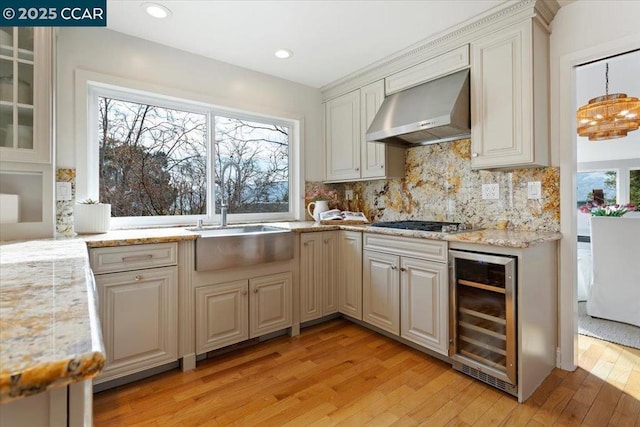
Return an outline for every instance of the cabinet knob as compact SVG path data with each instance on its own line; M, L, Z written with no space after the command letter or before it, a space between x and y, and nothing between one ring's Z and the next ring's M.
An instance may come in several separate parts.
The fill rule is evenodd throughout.
M359 171L359 168L355 168L355 171Z
M380 168L383 169L384 169L384 165L380 165Z
M326 238L328 239L324 239L324 243L327 244L328 244L330 239Z
M242 294L242 295L246 295L249 293L247 291L243 291Z
M139 281L143 279L142 275L136 275L135 278L136 281Z
M398 268L394 265L392 265L391 268L392 270L396 270Z
M304 242L303 245L304 246L308 246L308 242Z
M254 293L258 293L259 292L258 288L255 288L254 291Z
M405 272L408 270L404 267L402 267L401 266L400 271Z
M474 152L470 155L475 158L476 157L478 157L478 153L476 152Z

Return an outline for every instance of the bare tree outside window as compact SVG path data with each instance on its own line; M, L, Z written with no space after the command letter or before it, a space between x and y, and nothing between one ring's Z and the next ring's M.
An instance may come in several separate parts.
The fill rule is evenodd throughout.
M101 202L111 204L113 217L208 215L207 184L210 174L218 213L222 195L229 206L228 214L257 213L277 213L289 211L289 127L280 124L215 115L214 120L213 151L215 155L212 173L207 157L209 140L207 133L209 128L207 114L186 111L155 105L122 100L106 96L98 96L99 127L99 194ZM219 174L228 163L236 164L239 168L227 167L224 179Z
M113 217L146 216L188 215L206 214L207 152L207 115L104 97L99 97L99 193L101 202L111 203Z
M218 213L222 194L229 205L229 213L289 212L289 128L284 126L221 116L215 116L215 168L216 204ZM225 165L231 162L238 164L240 173L233 167L227 168L223 178L220 174Z

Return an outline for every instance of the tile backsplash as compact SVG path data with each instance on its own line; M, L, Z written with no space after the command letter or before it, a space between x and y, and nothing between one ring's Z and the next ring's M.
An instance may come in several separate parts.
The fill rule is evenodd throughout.
M332 207L363 211L372 221L414 219L463 222L486 228L505 228L521 230L560 231L559 167L520 169L500 171L471 169L470 139L409 148L406 151L405 179L363 181L340 184L326 184L307 181L305 207L312 199L325 198L332 200ZM482 200L482 184L495 183L499 185L499 196L497 200ZM527 198L527 182L540 181L542 185L542 196L539 200ZM345 190L353 190L354 200L348 206L345 200Z

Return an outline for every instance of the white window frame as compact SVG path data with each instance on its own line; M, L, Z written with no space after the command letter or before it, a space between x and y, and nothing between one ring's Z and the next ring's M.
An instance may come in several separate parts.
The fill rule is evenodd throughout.
M225 107L217 104L201 94L195 94L155 85L83 70L76 70L75 94L76 108L76 200L80 201L89 198L97 200L99 195L99 182L98 159L99 146L97 138L98 120L98 97L112 97L123 100L193 112L206 114L208 119L207 140L208 171L207 176L207 215L148 216L134 217L116 217L111 219L111 229L184 225L194 225L201 218L206 225L219 225L221 216L215 213L214 176L215 157L213 140L215 115L276 124L290 128L289 143L289 212L237 214L228 211L228 223L288 221L301 219L302 163L301 150L302 118L279 116Z
M628 159L624 160L615 160L579 163L577 166L577 173L589 172L616 171L616 200L618 204L627 204L630 200L630 171L640 169L640 159Z

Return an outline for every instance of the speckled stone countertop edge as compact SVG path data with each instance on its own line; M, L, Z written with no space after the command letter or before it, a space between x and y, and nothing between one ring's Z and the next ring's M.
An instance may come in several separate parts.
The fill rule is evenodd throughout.
M302 233L341 230L359 231L371 233L456 242L474 243L482 245L523 248L550 241L560 240L563 236L558 232L545 232L489 229L477 230L452 234L437 232L431 232L373 227L369 224L358 225L328 224L322 224L310 221L288 222L260 223L288 229L296 233ZM81 236L91 248L138 244L172 242L186 240L195 240L198 236L197 232L184 228L165 228L125 230L115 230L101 235ZM220 226L205 226L204 229L216 229ZM231 228L248 224L233 224L227 227Z
M0 245L2 273L2 294L3 305L0 322L4 325L0 335L0 403L5 403L52 389L92 378L102 371L105 361L105 354L97 308L97 297L85 245L77 240L64 239L60 240L49 239L18 242L4 242ZM8 304L17 299L32 304ZM29 340L23 334L29 334Z

